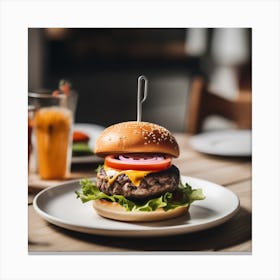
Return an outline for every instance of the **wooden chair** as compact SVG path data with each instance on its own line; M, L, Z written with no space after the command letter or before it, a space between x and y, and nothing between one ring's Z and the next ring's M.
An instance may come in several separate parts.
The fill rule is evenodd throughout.
M186 132L192 134L196 134L201 132L203 123L206 117L213 115L218 115L230 120L234 122L238 128L242 129L251 128L252 122L252 98L251 89L247 87L248 88L241 89L236 99L237 100L232 101L221 97L213 93L208 90L207 85L203 77L196 77L193 81L189 98L188 99L188 108L186 120Z

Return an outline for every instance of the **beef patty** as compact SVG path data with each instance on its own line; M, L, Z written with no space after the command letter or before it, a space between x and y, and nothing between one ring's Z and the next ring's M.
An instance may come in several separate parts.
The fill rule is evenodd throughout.
M138 188L134 185L126 174L120 174L110 186L108 179L109 179L104 168L101 168L97 175L97 185L101 191L109 195L115 194L124 196L131 199L141 199L159 196L167 192L173 192L177 189L179 182L179 178L180 174L178 168L173 165L171 167L165 170L158 172L154 173L150 173L143 177Z

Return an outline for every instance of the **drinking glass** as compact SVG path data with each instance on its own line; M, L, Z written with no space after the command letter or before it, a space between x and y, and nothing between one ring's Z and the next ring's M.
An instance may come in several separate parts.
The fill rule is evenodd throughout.
M61 94L57 96L54 96L50 93L35 93L33 92L28 94L28 102L35 107L34 122L35 149L36 163L39 176L43 179L62 179L67 178L70 172L71 157L72 151L72 134L75 112L77 101L77 93L73 91L68 95Z
M32 146L32 137L34 121L34 113L35 107L31 105L29 105L28 108L28 172L30 169L30 158L32 151L33 147Z

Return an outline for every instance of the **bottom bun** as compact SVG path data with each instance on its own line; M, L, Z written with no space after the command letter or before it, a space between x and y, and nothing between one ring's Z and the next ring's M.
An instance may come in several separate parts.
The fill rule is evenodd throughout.
M141 211L130 212L126 211L124 207L115 202L110 202L102 199L93 201L93 206L95 210L100 216L111 219L120 221L135 222L145 222L165 220L181 216L187 214L190 206L179 207L166 211L161 208L151 212Z

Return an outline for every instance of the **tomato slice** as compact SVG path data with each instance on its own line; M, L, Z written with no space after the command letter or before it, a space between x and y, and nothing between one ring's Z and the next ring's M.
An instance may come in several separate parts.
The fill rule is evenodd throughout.
M157 171L166 169L170 167L171 165L171 158L169 157L161 156L157 156L143 155L140 154L136 155L122 155L116 156L110 155L105 157L105 165L112 168L122 170L153 170L153 171L157 170Z

